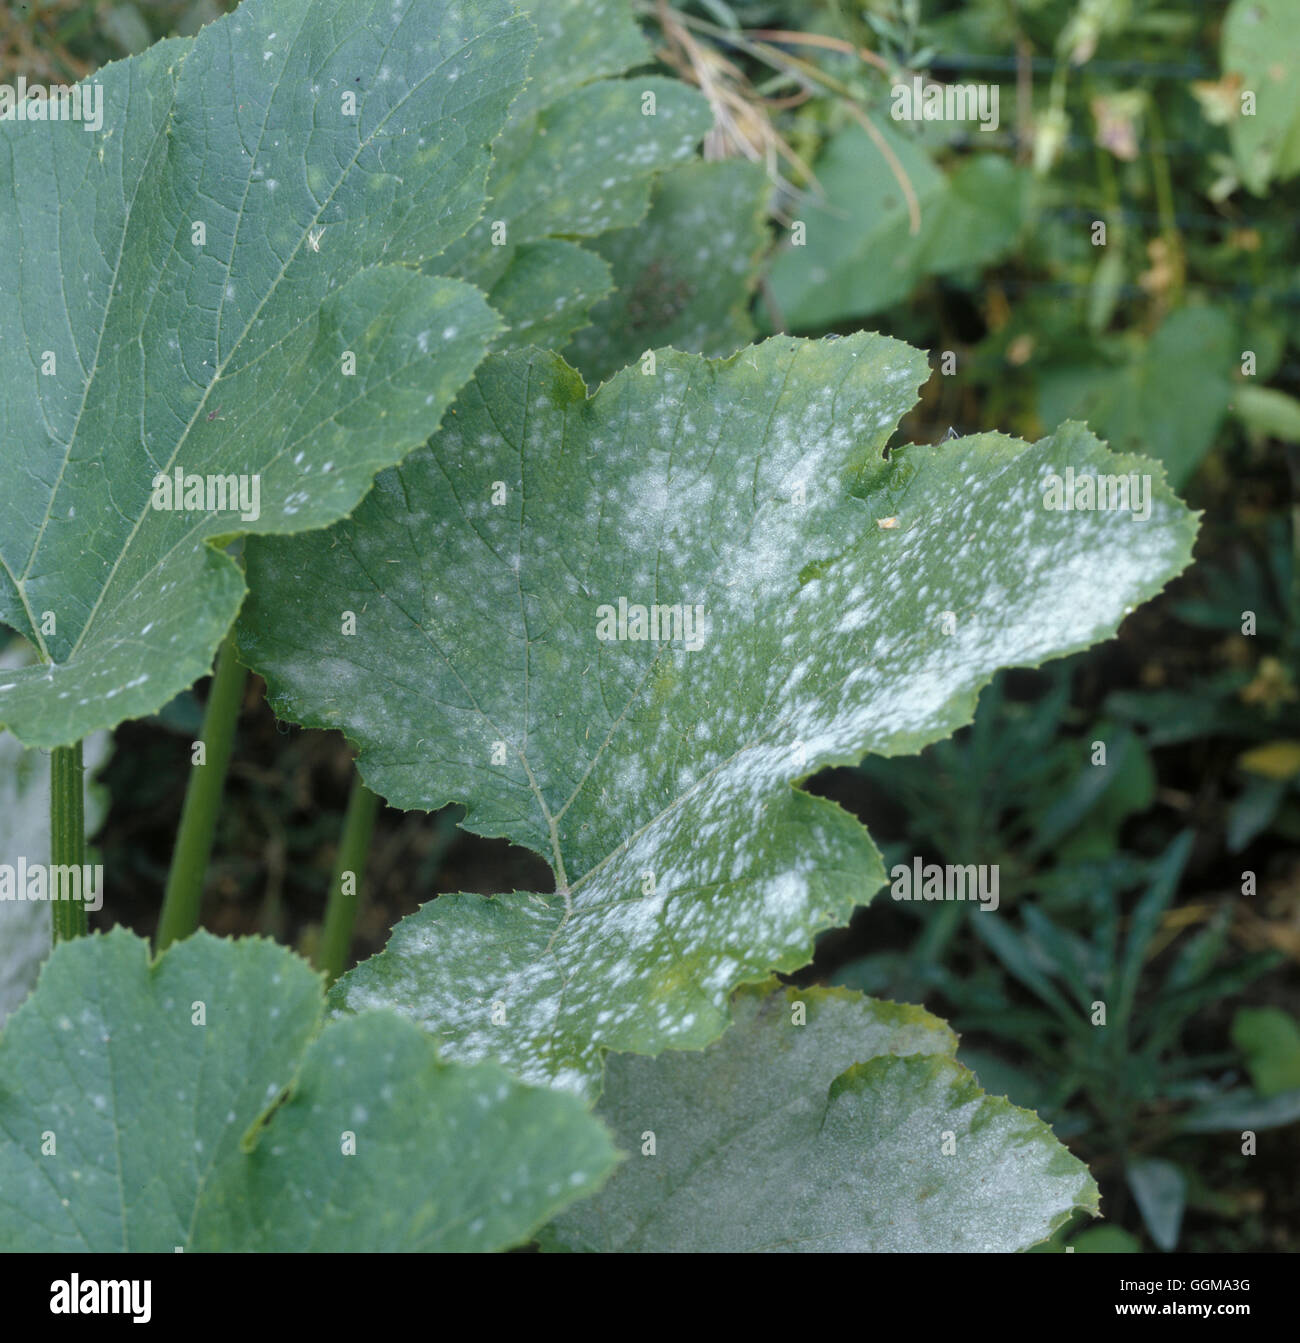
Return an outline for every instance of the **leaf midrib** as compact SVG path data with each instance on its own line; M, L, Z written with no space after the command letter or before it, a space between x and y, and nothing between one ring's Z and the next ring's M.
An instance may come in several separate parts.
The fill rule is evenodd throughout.
M109 314L117 291L117 283L133 216L146 173L143 169L138 178L125 214L118 253L115 262L89 374L85 378L82 396L69 440L47 503L47 507L20 578L13 571L7 561L0 557L23 604L42 660L48 664L52 659L29 602L25 585L52 514L55 500L61 487L77 436L98 365ZM179 61L175 78L171 82L171 102L144 160L145 170L151 161L160 137L165 136L175 107L180 68L192 47L191 42ZM125 140L123 136L118 160L124 164ZM60 284L64 282L63 269L60 263Z
M449 54L422 78L414 82L406 92L377 123L368 137L358 139L356 150L341 170L332 190L319 204L316 212L283 263L224 359L215 369L189 421L181 433L163 470L169 471L188 440L189 434L205 408L214 388L247 337L265 306L276 292L288 268L301 252L307 236L348 178L360 156L413 95L437 76L446 65L503 28L511 27L517 21L513 15L505 17L489 28L474 34L469 41ZM68 442L57 482L51 493L48 507L41 529L24 573L24 578L28 574L53 511L53 506L75 443L76 435L98 364L98 355L117 291L115 285L110 288L96 349L96 360L86 384L73 433ZM102 581L99 592L77 639L65 660L72 661L84 644L123 561L130 550L151 509L146 505L137 516L130 532L123 542L109 572ZM165 134L174 117L180 80L179 66L172 84L172 100L160 134ZM236 238L258 158L254 156L249 161L248 180L235 231ZM117 264L119 268L129 234L131 217L129 212L122 227L122 242ZM280 344L319 314L309 314L281 339ZM286 47L281 68L281 81L289 58L295 49L291 42ZM20 583L15 583L30 619L31 612L25 591ZM235 252L235 243L232 238L231 257L227 264L227 282L230 276ZM142 172L132 199L132 211L144 180ZM42 641L40 651L47 664L52 660ZM266 111L267 119L274 101L274 94L268 101ZM261 134L264 139L267 121L264 117ZM303 11L303 23L311 12L309 8ZM179 65L183 65L189 54L188 49ZM281 82L277 81L275 88L281 87Z

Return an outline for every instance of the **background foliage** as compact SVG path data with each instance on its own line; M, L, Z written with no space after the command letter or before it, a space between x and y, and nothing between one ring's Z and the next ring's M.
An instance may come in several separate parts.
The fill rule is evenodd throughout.
M688 0L636 5L659 68L702 87L714 112L706 158L660 176L644 223L605 231L558 224L533 246L568 247L550 235L597 232L585 249L608 265L617 288L595 312L617 346L577 334L565 354L594 383L654 344L724 354L758 333L881 331L956 360L956 373L932 377L902 439L936 442L952 427L1040 436L1066 417L1083 418L1117 449L1158 456L1190 504L1205 511L1195 566L1105 645L1038 672L1004 674L983 695L974 726L916 756L824 773L814 786L864 819L887 859L1000 864L1003 909L992 919L962 906L897 905L883 895L824 943L798 982L849 986L924 1005L951 1020L984 1087L1038 1111L1099 1179L1106 1224L1061 1229L1050 1248L1298 1248L1300 874L1300 257L1295 246L1300 99L1274 100L1262 119L1240 116L1241 88L1299 85L1300 10L1282 0L866 0ZM214 933L262 932L309 950L318 928L352 765L342 739L277 726L259 686L250 689L203 917ZM110 800L102 852L131 896L99 917L151 933L174 834L203 687L149 720L122 726L100 775ZM363 910L353 953L370 956L430 891L538 889L546 870L525 850L457 831L455 808L429 815L383 811L371 856L373 902ZM119 4L61 0L0 10L0 78L67 79L215 16L218 2ZM889 87L913 74L1000 86L1000 128L891 122ZM1100 996L1113 1006L1105 1032L1086 1026L1087 1005ZM1259 1156L1240 1156L1241 1129L1259 1130ZM788 246L793 221L808 223L808 246ZM1109 747L1104 770L1089 763L1095 740ZM1107 246L1089 240L1096 220L1107 223ZM1255 376L1242 377L1242 351L1254 352Z

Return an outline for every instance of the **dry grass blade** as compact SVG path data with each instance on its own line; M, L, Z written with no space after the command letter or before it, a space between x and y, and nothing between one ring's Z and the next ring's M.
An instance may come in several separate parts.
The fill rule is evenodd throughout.
M659 53L664 62L701 90L710 103L716 124L705 141L705 157L718 158L740 155L766 164L770 176L784 191L800 195L775 169L776 159L785 158L820 195L822 191L811 169L779 134L771 120L771 111L798 104L818 92L831 93L870 136L898 183L907 206L910 234L918 235L921 223L920 203L907 173L879 130L845 87L814 65L769 44L775 42L841 51L889 74L889 64L876 53L830 36L786 30L729 30L676 10L665 0L654 0L653 9L642 4L642 13L653 13L669 45ZM697 39L692 29L746 54L800 84L800 93L789 99L766 99L754 89L745 73L711 44Z
M756 91L743 71L712 45L695 39L678 13L662 0L657 1L655 14L667 43L657 55L686 81L698 87L710 104L715 124L705 139L704 156L712 160L740 156L764 164L769 176L782 189L798 195L796 188L781 176L778 164L783 159L808 181L816 181L811 169L781 136L771 121L770 111L798 105L812 95L806 88L790 98L768 100Z

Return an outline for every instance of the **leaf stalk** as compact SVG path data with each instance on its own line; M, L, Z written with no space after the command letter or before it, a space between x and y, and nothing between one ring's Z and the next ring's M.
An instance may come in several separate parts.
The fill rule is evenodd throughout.
M331 984L341 975L346 965L358 911L363 895L363 882L374 823L381 799L366 786L357 772L353 779L328 900L324 923L316 950L315 963ZM344 891L347 878L352 888L351 892Z
M203 764L195 764L184 801L155 940L155 949L159 952L198 929L204 880L210 857L239 713L248 671L236 659L233 637L228 635L218 654L202 728Z
M88 917L84 900L79 898L61 898L53 880L53 872L62 867L75 868L82 873L85 855L84 808L84 767L82 742L56 748L52 751L50 780L51 894L53 939L55 943L86 935L88 931ZM65 884L64 895L70 895L69 885Z

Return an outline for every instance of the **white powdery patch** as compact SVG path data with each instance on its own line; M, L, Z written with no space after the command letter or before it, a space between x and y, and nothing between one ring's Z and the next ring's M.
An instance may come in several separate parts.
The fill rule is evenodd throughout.
M1032 450L998 458L996 471L921 453L915 478L898 495L899 531L878 529L872 509L824 487L866 436L889 431L916 379L912 369L889 370L857 401L819 386L783 400L784 364L720 417L698 365L691 384L673 356L653 379L624 375L607 399L576 412L558 382L530 405L523 465L506 507L489 506L477 482L412 532L446 558L430 591L416 566L388 565L405 610L424 612L424 629L462 672L478 667L487 709L500 708L552 808L570 799L561 823L573 908L560 896L503 898L510 914L492 922L457 909L391 944L389 971L350 1006L408 1000L456 1058L499 1057L531 1079L589 1093L602 1051L696 1041L722 1023L731 987L804 949L831 896L817 886L819 865L846 871L863 858L835 827L811 827L806 851L790 854L783 821L791 782L824 761L939 736L957 726L977 685L1002 664L1031 661L1094 637L1136 603L1153 560L1169 560L1177 541L1158 521L1043 514ZM712 640L702 655L594 645L593 600L700 600L713 605ZM440 467L456 487L519 451L471 422L467 429L444 435ZM469 759L482 748L483 726L446 670L436 663L439 732ZM515 761L478 786L486 814L534 810L537 800L499 785ZM374 701L360 719L369 733L394 728ZM616 574L624 592L592 592L604 572ZM509 1025L490 1024L490 1004L502 1001ZM715 400L737 399L723 369ZM524 668L530 676L530 717L522 722ZM380 573L386 555L365 555L367 569ZM445 484L435 471L414 497ZM457 575L471 576L443 603Z

